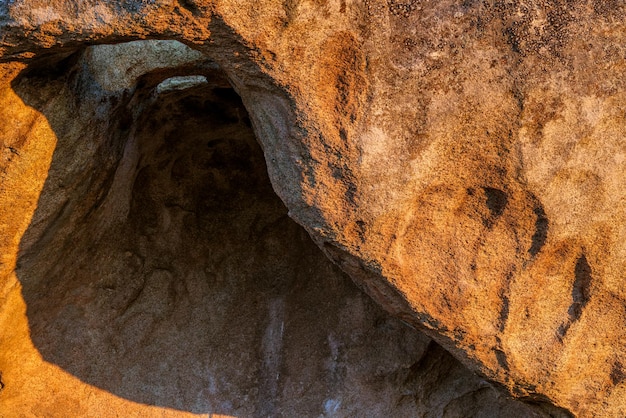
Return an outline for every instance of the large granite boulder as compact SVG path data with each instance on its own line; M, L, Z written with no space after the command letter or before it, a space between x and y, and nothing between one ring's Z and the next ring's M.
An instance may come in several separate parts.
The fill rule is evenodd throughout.
M198 137L213 128L203 124L206 115L245 125L243 111L219 114L230 84L241 98L263 151L271 184L294 220L304 227L319 247L382 307L411 326L421 329L469 367L515 396L547 407L552 404L581 416L626 416L626 296L622 271L626 261L624 179L626 10L620 1L304 1L219 1L93 2L18 0L0 3L2 82L1 236L4 301L12 300L19 282L30 322L32 341L44 358L78 377L112 392L121 384L89 381L103 371L77 369L70 360L79 353L96 353L102 338L117 352L107 357L133 373L132 362L116 345L115 318L103 313L112 306L127 315L124 341L145 341L145 325L176 317L177 294L203 295L202 290L178 289L180 277L193 276L208 254L233 253L228 240L263 226L250 213L237 223L228 217L242 205L253 209L266 203L245 191L263 187L239 175L254 162L242 157L254 152L250 142L225 146L222 140L231 131ZM267 307L266 331L239 331L242 338L257 338L266 372L281 351L268 345L287 304L278 284L258 283ZM251 258L229 260L250 277L271 265L282 271L294 268L280 244L264 244L250 234ZM148 43L139 47L85 46L149 38L169 39L185 43L196 52ZM193 145L208 138L216 141L208 158ZM228 297L253 302L243 284ZM112 332L89 333L101 321L110 322ZM3 331L14 325L20 315L4 315ZM28 340L25 325L6 339ZM277 399L278 383L257 399ZM208 234L223 244L219 252L204 241ZM211 232L217 223L231 225L233 231ZM61 334L67 351L50 341ZM156 352L146 358L159 372ZM234 173L222 175L219 168L233 165ZM346 316L328 308L328 319ZM273 414L273 405L265 405L259 414ZM124 295L115 293L125 279Z

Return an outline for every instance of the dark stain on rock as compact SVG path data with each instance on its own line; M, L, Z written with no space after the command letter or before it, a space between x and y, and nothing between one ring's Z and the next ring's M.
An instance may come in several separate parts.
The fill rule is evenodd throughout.
M561 342L563 338L564 338L568 331L571 325L571 320L569 320L561 324L557 330L557 336Z
M572 287L572 303L568 310L568 317L567 321L560 325L557 331L557 334L560 339L564 338L570 327L574 322L580 319L584 308L587 304L590 298L590 289L592 278L592 270L584 253L577 259L577 260L574 270L575 279Z
M625 381L626 381L626 371L623 365L619 361L615 361L613 365L611 370L610 377L613 384L613 385L617 385Z
M346 187L345 196L345 198L352 204L357 204L356 198L357 196L357 189L356 185L350 182Z
M503 191L495 188L487 187L483 187L483 189L487 198L486 204L491 213L494 218L497 218L501 216L508 202L508 198L507 194Z
M582 313L583 308L585 307L589 300L590 285L592 280L592 271L584 253L578 259L574 271L575 275L575 279L572 290L572 298L573 302L568 311L568 312L573 322L579 319Z
M508 362L506 355L502 350L498 349L494 349L494 354L495 352L496 359L500 367L501 367L506 371L510 370Z
M357 233L362 244L363 243L365 242L366 237L365 232L366 234L367 225L365 221L361 220L357 220L355 223Z
M512 278L512 272L507 275L505 287L500 291L500 299L502 300L502 304L500 310L498 324L500 331L503 331L506 325L509 315L509 294L508 296L509 291L510 281Z
M534 208L534 212L536 216L535 227L535 231L532 237L532 241L531 246L529 250L530 255L534 257L538 254L541 249L545 244L547 238L549 226L549 221L542 205L539 202L538 205Z

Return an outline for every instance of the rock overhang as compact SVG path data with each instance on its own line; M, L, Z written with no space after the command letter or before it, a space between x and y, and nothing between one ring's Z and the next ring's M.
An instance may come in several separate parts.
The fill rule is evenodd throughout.
M344 7L340 5L295 5L287 11L262 3L253 16L227 3L194 6L194 11L149 5L144 12L131 7L121 13L139 13L141 24L128 27L120 37L140 37L153 24L151 36L164 36L166 26L149 10L153 7L174 22L190 19L184 31L168 36L191 43L218 61L245 102L265 153L274 187L298 222L341 264L357 281L361 281L378 301L413 324L431 328L437 338L474 368L509 387L519 396L543 394L573 411L615 414L624 408L619 401L624 382L617 378L625 354L620 342L624 322L621 280L620 183L610 179L620 172L620 98L625 92L619 81L620 67L608 54L601 69L599 57L624 37L624 29L615 18L624 10L574 7L563 15L536 0L530 8L495 3L493 8L478 4L374 5ZM590 387L614 387L605 394L609 406L601 406ZM295 37L304 26L318 28L304 44ZM79 42L80 31L66 31L67 42ZM579 376L581 363L601 372ZM101 39L117 37L94 25ZM26 41L46 45L47 34ZM48 23L32 16L28 22L44 27ZM605 162L595 166L588 156L596 155ZM208 27L205 41L193 37ZM574 399L582 393L587 400L583 405ZM590 42L582 46L576 36L583 36ZM262 18L267 27L253 23ZM594 82L593 73L604 75ZM569 384L579 378L576 389Z

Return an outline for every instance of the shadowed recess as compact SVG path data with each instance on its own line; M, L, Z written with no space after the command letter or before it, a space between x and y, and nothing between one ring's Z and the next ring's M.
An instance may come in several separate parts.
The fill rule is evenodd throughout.
M314 246L305 231L288 218L286 209L273 192L267 175L263 152L256 142L247 111L225 75L213 62L176 42L152 41L92 48L34 63L13 82L13 88L27 104L45 114L58 139L50 169L29 229L22 239L17 271L22 286L33 343L44 359L86 382L131 401L192 412L252 416L360 416L366 410L374 416L412 416L459 407L457 394L476 399L471 407L490 416L541 416L526 405L502 398L486 382L466 370L441 348L423 375L415 371L434 346L428 338L382 312Z

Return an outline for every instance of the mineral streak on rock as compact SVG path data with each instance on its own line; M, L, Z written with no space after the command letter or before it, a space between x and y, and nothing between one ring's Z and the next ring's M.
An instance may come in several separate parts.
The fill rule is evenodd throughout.
M184 258L165 255L174 248L198 260L199 237L169 242L164 231L212 225L205 217L231 181L203 163L201 154L165 138L192 138L174 124L174 109L156 107L176 103L180 118L189 117L189 131L209 113L242 124L242 114L219 115L215 90L233 87L241 98L262 148L272 186L288 209L289 216L304 227L321 249L389 312L425 332L471 369L484 375L515 396L581 416L626 416L626 6L620 1L235 1L138 2L0 1L2 160L0 160L2 297L7 307L45 312L45 298L78 302L57 309L55 315L83 322L86 331L93 320L83 308L96 298L99 277L127 277L127 295L115 301L138 325L175 316ZM268 316L257 342L270 370L284 346L274 345L278 317L289 317L279 295L264 299ZM175 47L158 58L142 59L152 45L123 58L114 46L87 47L149 38L181 41L195 51L178 56ZM171 103L159 96L157 86L168 78L202 76L208 81L189 88L202 98L163 88L159 95L182 95ZM320 404L331 415L346 404L333 396ZM30 323L33 338L62 331ZM74 294L81 277L93 277L93 288ZM216 185L189 199L191 183ZM106 246L130 252L125 259L103 250ZM130 301L148 301L148 312L133 309ZM16 288L26 295L26 306L18 308ZM20 320L3 314L3 330ZM26 333L10 337L14 344L26 344ZM148 141L148 132L164 132L160 141ZM63 338L88 343L78 331ZM258 405L265 414L281 403ZM266 397L283 386L264 386ZM239 172L249 163L232 162Z

